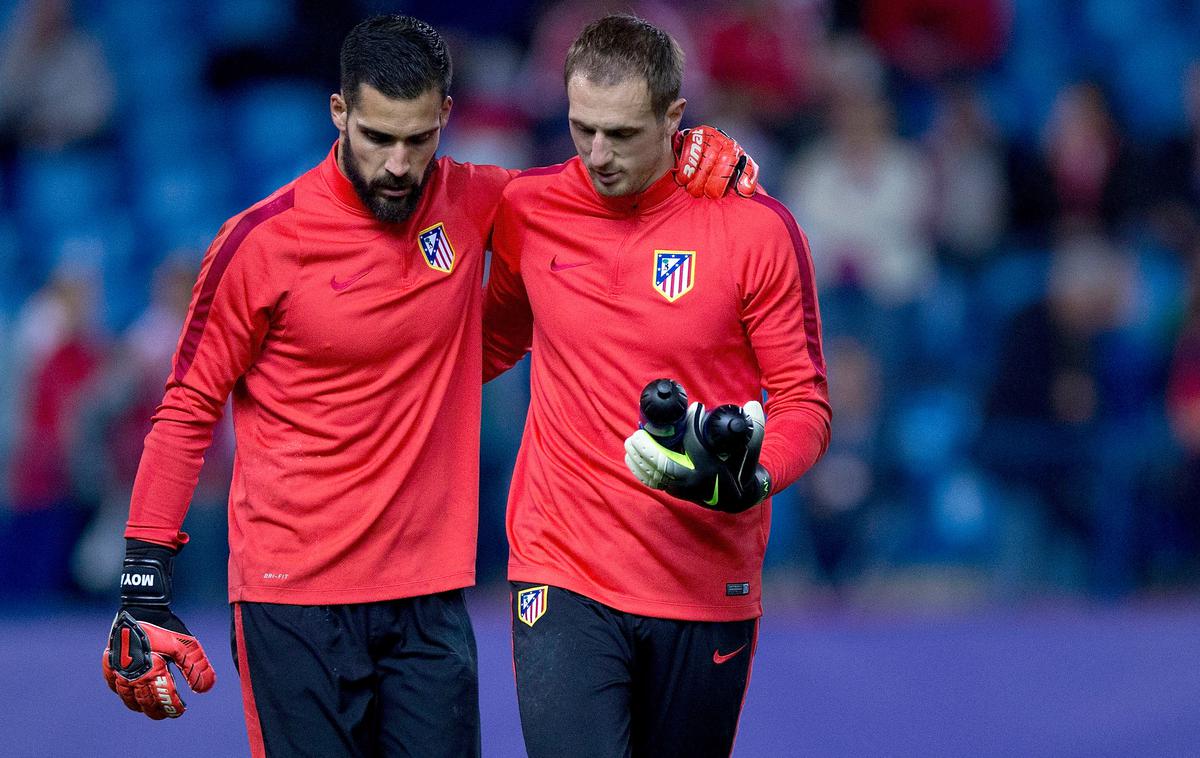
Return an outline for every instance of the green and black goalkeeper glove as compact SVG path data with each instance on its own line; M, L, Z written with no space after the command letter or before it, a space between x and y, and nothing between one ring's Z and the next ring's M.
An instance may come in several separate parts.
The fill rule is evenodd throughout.
M625 463L637 479L650 488L665 490L669 494L709 509L730 513L740 513L762 501L770 494L771 482L766 470L758 463L765 429L765 417L760 402L752 401L739 408L734 405L721 406L708 413L701 403L692 403L688 408L680 451L669 449L642 428L625 440Z

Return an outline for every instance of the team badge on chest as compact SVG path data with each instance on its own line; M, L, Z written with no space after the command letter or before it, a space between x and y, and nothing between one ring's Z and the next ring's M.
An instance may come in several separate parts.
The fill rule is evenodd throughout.
M520 620L531 627L543 616L547 608L548 586L539 586L520 590L517 595L517 609Z
M445 230L444 223L440 222L420 232L418 236L419 244L425 261L430 268L449 274L453 268L456 256Z
M653 288L669 301L674 301L692 289L695 276L695 251L655 250Z

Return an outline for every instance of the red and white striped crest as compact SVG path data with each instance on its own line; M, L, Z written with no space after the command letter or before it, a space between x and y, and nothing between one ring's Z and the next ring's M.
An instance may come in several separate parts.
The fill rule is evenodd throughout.
M520 590L517 595L517 610L520 620L531 627L543 616L547 608L548 586L543 585Z
M654 269L654 288L669 301L674 301L692 289L695 276L695 251L655 250Z
M418 237L424 260L430 268L446 273L451 273L455 260L455 253L444 228L444 223L440 222L420 232Z

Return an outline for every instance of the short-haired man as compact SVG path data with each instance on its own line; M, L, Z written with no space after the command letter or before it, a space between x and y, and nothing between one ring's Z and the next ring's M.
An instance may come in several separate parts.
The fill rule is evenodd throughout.
M121 601L103 659L106 680L130 708L156 719L179 716L184 708L166 664L175 663L195 691L209 690L216 677L199 643L169 607L172 558L188 537L180 530L212 430L231 394L238 451L231 491L229 584L234 644L253 756L472 756L480 753L476 647L461 590L474 582L481 386L483 259L500 193L514 172L496 167L464 164L434 156L450 113L451 60L443 40L431 26L406 16L380 16L363 21L346 36L341 53L341 89L329 102L339 139L321 164L223 225L205 257L164 396L145 444L131 503ZM718 144L698 166L729 168L732 157Z
M732 747L756 641L762 565L770 518L768 491L788 486L817 460L828 444L830 417L813 272L806 240L785 206L762 194L692 204L671 180L672 138L683 115L681 50L667 34L631 16L609 16L587 26L568 52L565 69L570 128L579 156L559 166L526 172L508 184L498 211L485 317L496 329L485 341L485 379L509 367L532 345L531 402L507 508L515 670L525 744L531 758L566 756L728 756ZM691 430L682 453L666 450L640 431L625 441L638 422L638 394L648 380L672 376L703 403L747 402L762 465L731 471ZM764 439L757 400L765 388L770 419ZM666 488L693 501L682 500L646 486Z

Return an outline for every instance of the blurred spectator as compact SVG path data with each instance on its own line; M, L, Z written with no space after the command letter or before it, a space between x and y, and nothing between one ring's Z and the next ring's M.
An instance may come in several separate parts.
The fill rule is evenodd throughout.
M12 518L0 541L4 557L2 591L32 597L68 589L68 556L88 516L86 505L76 496L68 476L66 456L81 395L103 358L104 346L94 330L95 294L89 275L62 269L31 302L22 319L46 319L50 328L39 333L25 325L20 331L39 334L41 351L32 364L24 391L23 413L12 459L11 480Z
M75 492L99 507L74 551L73 572L77 586L98 595L109 594L121 569L124 544L123 532L143 443L162 394L190 300L199 252L182 250L168 257L155 272L151 302L125 333L89 383L78 408L78 419L68 454ZM199 538L181 559L189 565L204 562L194 570L179 572L190 585L188 596L219 601L225 596L226 523L224 509L232 467L232 428L227 416L217 428L189 509L188 530Z
M111 75L99 42L73 24L69 0L25 0L13 13L0 50L0 132L8 150L14 145L52 150L98 134L107 124L113 108L115 93Z
M1097 83L1089 81L1065 87L1057 95L1050 117L1043 130L1039 155L1031 156L1019 146L1014 153L1013 196L1021 201L1013 205L1017 224L1025 229L1048 231L1055 223L1084 228L1103 222L1111 231L1134 210L1140 210L1144 205L1139 157L1113 117L1106 94Z
M890 63L906 75L917 80L935 81L945 76L983 68L996 61L1006 45L1011 23L1011 9L1005 0L867 0L863 8L863 22L866 32L884 53Z
M999 241L1006 215L1007 201L1007 183L997 131L987 112L985 102L971 85L965 83L947 88L939 100L933 126L925 137L926 148L931 156L935 178L934 223L939 247L954 261L975 263L994 250Z
M839 586L852 579L867 558L864 552L864 524L879 489L882 370L877 358L855 337L838 337L827 342L825 347L830 383L830 403L838 412L828 451L801 483L807 504L808 525L818 581Z
M930 166L918 148L896 136L889 104L875 93L860 91L839 92L830 107L829 133L791 167L783 195L809 236L818 278L827 286L849 282L860 284L879 303L891 306L913 302L932 281L934 273L933 245L928 231L932 190Z
M1108 411L1104 368L1121 357L1106 353L1104 337L1122 325L1133 285L1131 259L1105 238L1094 234L1075 234L1064 239L1055 250L1045 297L1016 315L1003 338L999 360L986 408L986 423L981 442L982 460L1008 485L1034 495L1045 509L1046 541L1039 551L1051 564L1061 560L1068 566L1060 579L1070 582L1094 582L1100 539L1097 525L1114 515L1096 512L1105 476L1116 476L1098 467L1109 458L1103 446L1112 441L1104 434Z
M1160 146L1152 175L1154 179L1146 189L1161 201L1183 204L1195 209L1200 208L1200 60L1196 60L1187 70L1182 85L1182 95L1186 120L1178 135L1167 140Z
M714 91L707 97L720 111L731 113L743 119L756 119L764 125L779 125L792 119L813 100L812 65L810 58L820 31L817 3L782 0L738 0L709 6L710 12L697 14L701 47L700 62L705 66Z
M1188 306L1172 363L1166 397L1166 407L1173 436L1182 453L1182 465L1171 504L1171 516L1165 530L1169 539L1168 560L1176 565L1171 578L1193 576L1200 565L1200 243L1195 243L1191 255Z

